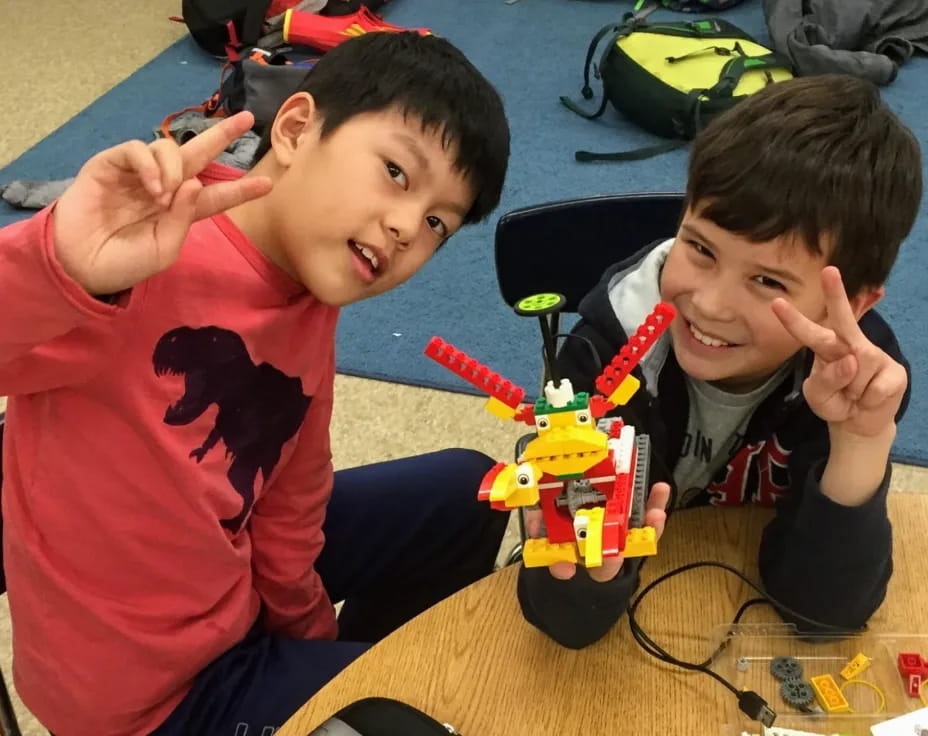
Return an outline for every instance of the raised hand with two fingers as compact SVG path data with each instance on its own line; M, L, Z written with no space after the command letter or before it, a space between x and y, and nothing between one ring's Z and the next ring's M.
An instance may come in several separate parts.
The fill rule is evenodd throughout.
M829 266L822 271L822 281L826 301L827 317L823 324L816 324L784 299L775 299L771 306L778 318L795 339L815 354L811 372L803 386L804 397L812 411L829 425L831 431L859 437L873 437L884 433L894 422L907 386L908 379L905 368L869 340L861 329L843 285L840 272L835 266Z
M252 113L244 112L225 119L180 147L171 139L161 139L148 145L140 141L130 141L105 150L90 159L55 205L54 216L55 253L65 272L92 295L119 293L169 267L177 260L189 229L193 223L267 194L273 185L268 177L244 176L236 180L204 186L197 177L232 142L252 128L254 121Z

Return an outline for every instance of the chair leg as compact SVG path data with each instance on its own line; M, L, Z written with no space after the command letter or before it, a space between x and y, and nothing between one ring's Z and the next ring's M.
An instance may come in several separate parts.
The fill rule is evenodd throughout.
M8 692L5 680L0 672L0 730L4 736L22 736Z
M523 543L518 543L511 551L506 559L504 566L507 567L511 565L516 564L522 561L523 551Z

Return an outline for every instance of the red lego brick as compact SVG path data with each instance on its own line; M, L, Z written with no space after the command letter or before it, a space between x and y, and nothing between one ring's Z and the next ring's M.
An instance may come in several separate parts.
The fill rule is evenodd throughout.
M899 672L904 679L908 679L910 675L915 674L923 677L928 676L928 663L917 653L900 652L897 659Z
M656 305L654 309L613 359L596 380L596 389L606 397L610 396L621 383L638 364L646 352L669 326L676 314L675 308L670 304L662 302Z
M424 351L425 355L494 398L513 409L518 408L525 394L524 389L515 385L454 346L435 336L430 341Z
M483 501L489 501L489 499L493 483L501 471L506 468L506 463L498 462L486 473L482 480L478 493L478 500ZM496 506L496 504L491 505Z

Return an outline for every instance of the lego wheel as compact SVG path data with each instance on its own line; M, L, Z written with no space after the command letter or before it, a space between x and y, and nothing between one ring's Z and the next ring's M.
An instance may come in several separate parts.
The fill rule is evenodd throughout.
M771 674L777 679L781 681L791 680L802 678L803 670L801 663L796 659L792 657L776 657L771 661L770 670Z
M795 707L800 708L807 706L814 700L814 692L811 686L807 683L798 679L791 679L781 682L780 692L785 702Z
M541 293L526 297L518 301L514 306L514 310L519 316L536 317L558 312L563 308L566 303L566 297L557 293Z

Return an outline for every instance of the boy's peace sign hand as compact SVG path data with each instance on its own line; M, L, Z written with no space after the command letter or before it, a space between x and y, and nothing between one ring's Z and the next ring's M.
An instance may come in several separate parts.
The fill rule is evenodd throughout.
M670 497L670 487L667 483L659 482L653 485L646 504L644 518L644 526L654 526L658 541L664 530L666 519L666 507ZM606 582L616 577L620 570L624 559L622 555L604 558L600 567L588 568L589 577L598 582ZM525 517L526 534L530 538L537 538L541 537L543 517L541 510L533 509L526 512ZM577 566L569 561L556 562L549 567L550 574L560 580L571 579L576 573Z
M822 271L822 280L826 300L827 318L824 325L816 324L801 314L784 299L773 300L772 309L786 329L801 343L813 351L815 356L811 374L804 382L803 391L810 408L834 430L851 435L871 437L879 435L893 424L907 385L907 374L902 366L868 340L860 328L845 291L839 270L832 265Z
M89 160L56 204L54 215L55 253L64 270L90 294L112 294L126 289L167 268L176 261L191 224L267 193L272 186L268 177L247 177L204 187L197 178L198 174L232 142L251 128L254 122L252 114L246 112L227 118L181 146L169 139L161 139L149 145L139 141L130 141L105 150Z

